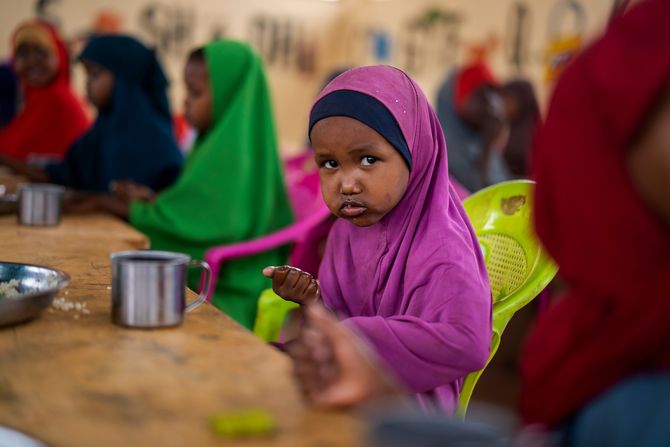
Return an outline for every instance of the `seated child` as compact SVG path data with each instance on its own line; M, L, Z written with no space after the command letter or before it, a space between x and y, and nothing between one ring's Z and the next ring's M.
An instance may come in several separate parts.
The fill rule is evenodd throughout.
M5 127L0 125L0 154L15 160L37 162L60 160L71 146L89 127L89 120L80 102L70 87L70 69L69 56L62 41L53 27L39 19L21 24L14 33L12 40L12 67L19 80L24 102L21 110Z
M180 173L183 157L177 145L172 127L170 111L166 92L168 83L154 52L132 37L119 35L101 35L90 40L80 55L87 72L87 96L99 112L95 123L70 149L62 162L48 165L43 170L4 159L0 161L21 174L27 175L32 181L52 182L79 190L100 192L108 191L112 181L128 179L146 186L154 190L161 190L172 184Z
M321 302L370 343L373 350L397 382L413 393L425 408L436 406L449 414L455 410L462 381L467 374L484 367L490 351L492 302L486 269L476 236L449 179L445 139L435 113L418 85L402 71L387 65L351 69L335 79L321 93L310 113L309 133L320 174L324 201L338 218L329 235L318 283L307 274L291 267L268 267L263 273L273 279L273 289L283 298L305 304Z
M122 183L117 186L117 195L97 197L96 206L128 219L132 225L150 237L152 248L189 253L193 258L202 259L206 250L214 246L239 242L263 236L290 224L292 218L281 170L269 93L261 59L248 45L237 41L222 40L212 42L190 55L185 68L186 96L185 117L199 132L183 172L175 184L157 195L135 184ZM257 273L265 264L286 262L288 252L286 246L255 255L227 262L222 266L212 302L245 327L251 328L255 319L258 296L270 283ZM195 271L188 284L197 290L199 277Z

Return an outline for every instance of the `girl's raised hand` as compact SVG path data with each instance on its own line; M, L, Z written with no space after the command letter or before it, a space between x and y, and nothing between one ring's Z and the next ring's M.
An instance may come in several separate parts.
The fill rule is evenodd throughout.
M272 286L275 293L284 299L289 301L293 301L302 305L313 304L321 301L321 295L318 281L312 275L297 268L289 266L281 266L277 267L271 266L263 269L263 275L272 279Z

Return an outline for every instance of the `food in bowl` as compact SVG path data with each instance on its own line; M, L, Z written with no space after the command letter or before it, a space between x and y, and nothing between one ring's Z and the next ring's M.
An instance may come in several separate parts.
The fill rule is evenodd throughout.
M10 279L12 280L0 282L0 299L7 297L15 297L20 295L19 289L20 285L20 281L16 279Z

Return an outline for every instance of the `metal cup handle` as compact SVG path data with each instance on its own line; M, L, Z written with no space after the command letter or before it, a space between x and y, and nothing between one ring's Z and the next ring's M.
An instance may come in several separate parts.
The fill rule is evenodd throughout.
M185 311L189 312L193 310L206 301L211 285L211 281L212 273L211 268L207 262L203 261L195 260L191 260L188 265L188 268L192 268L199 267L203 269L206 273L206 277L203 289L205 290L200 291L198 298L193 302L187 305Z

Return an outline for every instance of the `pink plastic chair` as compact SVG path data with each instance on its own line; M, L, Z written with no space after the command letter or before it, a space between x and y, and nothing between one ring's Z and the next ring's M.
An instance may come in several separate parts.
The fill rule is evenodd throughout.
M306 217L313 211L303 205L306 203L311 204L320 201L321 195L318 169L311 151L306 151L298 155L290 157L283 161L284 173L287 191L288 196L290 200L296 220L301 220Z
M313 163L310 164L311 154L302 154L284 161L284 167L286 172L287 190L297 221L291 225L267 235L252 240L210 248L205 254L205 260L210 266L212 270L212 282L209 295L207 299L211 301L216 285L222 264L229 260L259 253L292 243L293 247L289 259L289 264L317 276L320 261L319 246L326 237L333 222L332 216L322 199L318 179L318 171Z

